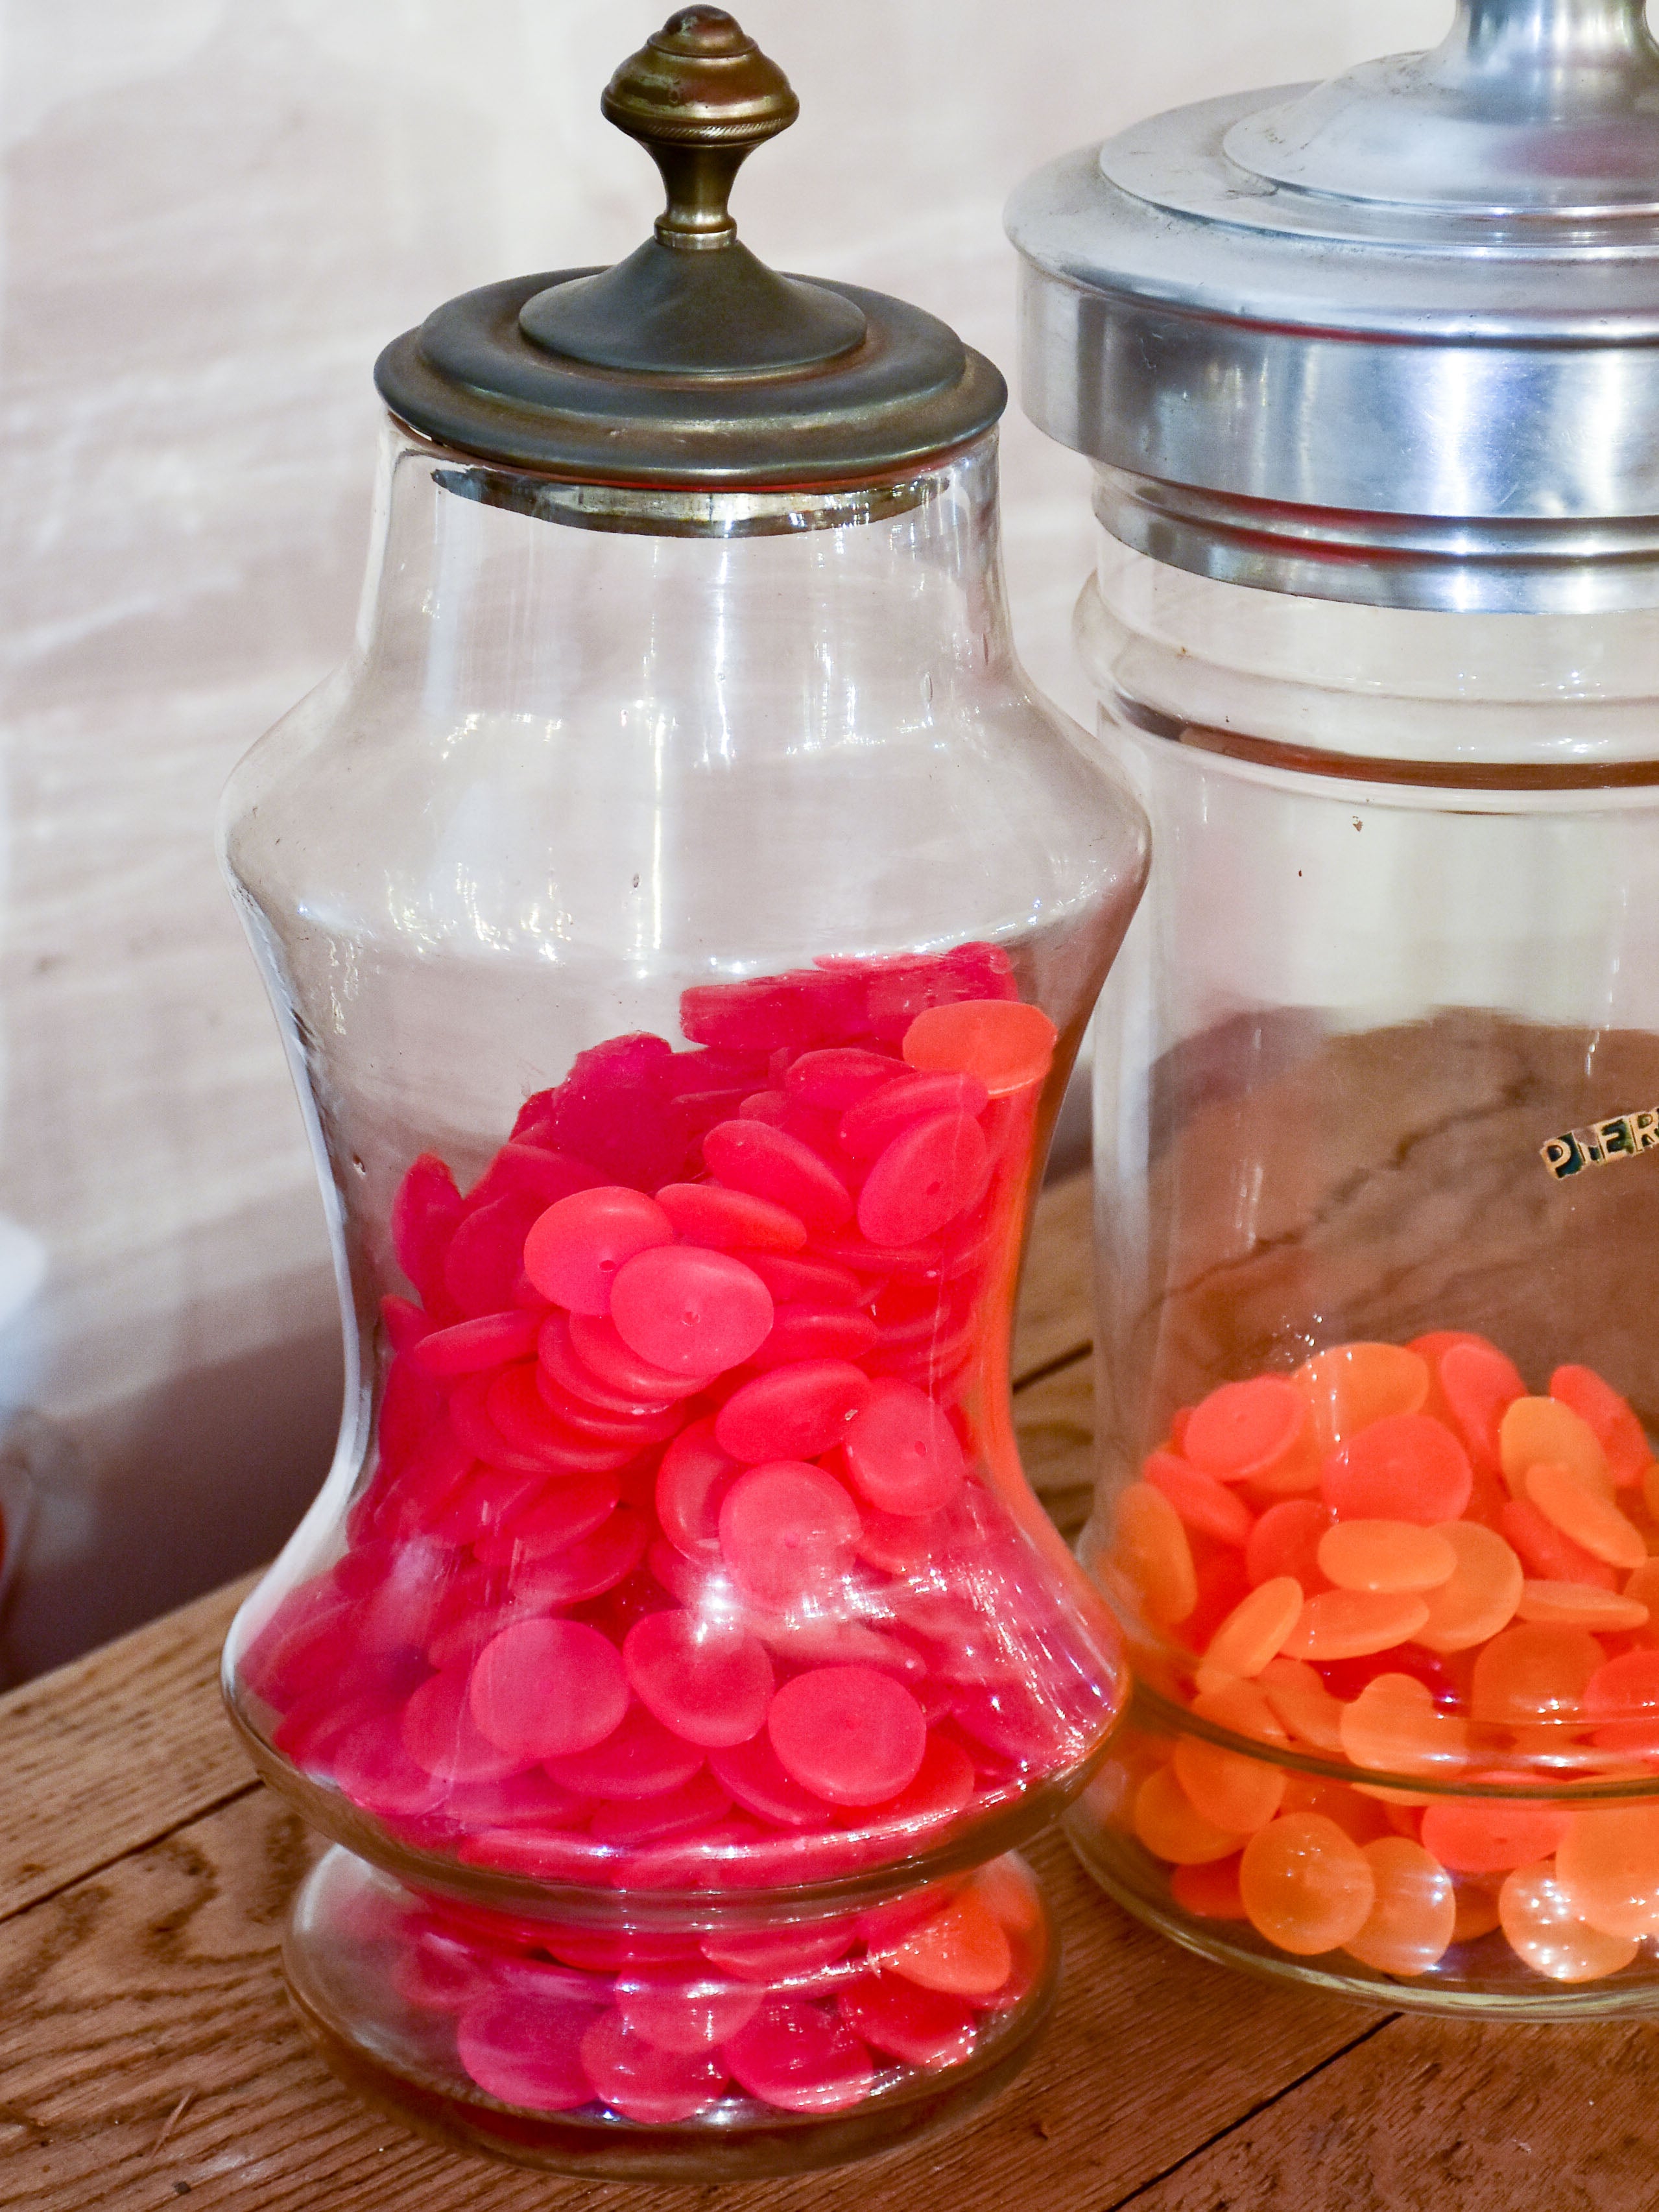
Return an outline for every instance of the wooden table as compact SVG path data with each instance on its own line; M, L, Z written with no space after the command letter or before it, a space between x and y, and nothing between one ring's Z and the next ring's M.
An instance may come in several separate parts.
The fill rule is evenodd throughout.
M299 2032L280 1986L276 1946L289 1896L318 1847L295 1816L253 1779L218 1707L215 1662L243 1584L215 1594L0 1701L0 2206L148 2212L180 2202L254 2212L530 2212L705 2210L714 2191L560 2180L422 2140L338 2088ZM1018 2083L956 2136L840 2172L719 2191L738 2212L865 2212L872 2205L1157 2212L1575 2212L1659 2205L1659 2124L1648 2104L1654 2051L1642 2027L1486 2027L1362 2009L1234 1977L1167 1945L1106 1904L1052 1836L1032 1853L1057 1902L1066 1940L1066 1975L1057 2023ZM1085 1490L1089 1434L1086 1190L1074 1183L1046 1194L1023 1310L1017 1364L1027 1464L1063 1525L1075 1525Z

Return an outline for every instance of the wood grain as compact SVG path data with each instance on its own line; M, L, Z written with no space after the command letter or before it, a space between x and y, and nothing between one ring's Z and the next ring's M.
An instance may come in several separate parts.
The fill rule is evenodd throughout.
M1066 1365L1044 1374L1041 1379L1018 1391L1015 1400L1015 1424L1025 1474L1062 1534L1073 1538L1086 1519L1092 1497L1093 1360L1086 1350Z
M1039 1195L1017 1314L1012 1365L1016 1387L1054 1365L1087 1349L1091 1339L1093 1258L1091 1175L1085 1171L1047 1186Z
M188 2193L192 2204L252 2212L529 2212L529 2207L690 2212L710 2204L707 2191L563 2182L428 2143L338 2087L306 2043L282 1993L276 1953L284 1902L316 1847L299 1822L267 1790L256 1790L0 1927L0 2205L44 2212L149 2212ZM1164 1944L1103 1903L1053 1836L1033 1852L1066 1927L1067 1972L1059 2017L1027 2074L975 2124L939 2142L828 2175L720 2190L722 2212L855 2212L920 2195L958 2212L1025 2199L1058 2208L1111 2206L1366 2031L1365 2014L1289 1990L1253 1990Z
M247 1577L0 1698L0 1917L14 1913L247 1787L251 1771L223 1717L217 1687L217 1656L235 1607L254 1578Z
M1386 2021L1337 2063L1306 2080L1137 2198L1135 2212L1215 2212L1265 2206L1340 2208L1340 2212L1421 2212L1452 2206L1459 2212L1513 2212L1547 2203L1553 2212L1650 2212L1656 2198L1652 2107L1659 2066L1651 2029L1638 2023L1528 2027L1469 2023L1401 2014Z

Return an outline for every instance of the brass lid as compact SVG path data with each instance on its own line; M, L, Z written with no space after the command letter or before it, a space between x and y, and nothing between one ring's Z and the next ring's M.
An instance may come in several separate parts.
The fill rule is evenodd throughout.
M376 384L392 411L416 431L464 453L579 482L681 487L826 485L886 474L958 445L995 422L1006 401L999 372L934 316L878 292L775 273L740 243L726 202L741 161L795 119L799 104L783 74L722 9L700 5L681 9L614 74L601 99L602 113L649 150L663 177L667 203L651 238L612 269L565 270L507 280L452 300L386 348L376 366Z

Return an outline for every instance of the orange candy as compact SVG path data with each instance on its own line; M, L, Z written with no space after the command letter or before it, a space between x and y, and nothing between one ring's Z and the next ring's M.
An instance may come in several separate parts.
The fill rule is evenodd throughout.
M1452 1941L1457 1916L1454 1885L1443 1869L1422 1846L1402 1837L1388 1837L1362 1847L1373 1878L1376 1893L1370 1911L1358 1933L1344 1947L1362 1962L1381 1972L1403 1976L1420 1975L1437 1963Z
M1245 1548L1245 1565L1249 1580L1254 1586L1285 1575L1294 1577L1302 1584L1304 1595L1314 1595L1328 1585L1317 1563L1317 1547L1326 1532L1334 1524L1334 1516L1322 1500L1304 1497L1284 1499L1264 1510L1252 1529Z
M1649 1617L1648 1607L1641 1602L1593 1585L1528 1579L1525 1583L1516 1614L1522 1621L1575 1626L1596 1632L1618 1632L1644 1626Z
M1285 1771L1266 1759L1229 1750L1200 1736L1183 1735L1176 1740L1172 1759L1173 1770L1187 1798L1197 1812L1219 1829L1243 1836L1265 1826L1279 1809L1286 1786ZM1254 1683L1238 1682L1194 1700L1191 1709L1197 1718L1257 1741L1284 1746L1289 1741L1265 1695Z
M1175 1866L1170 1874L1170 1885L1172 1899L1184 1911L1200 1918L1237 1921L1247 1918L1238 1880L1238 1859L1236 1856L1196 1866Z
M1607 1565L1628 1571L1640 1565L1647 1557L1645 1542L1641 1534L1601 1489L1590 1487L1585 1476L1565 1463L1544 1461L1530 1462L1523 1476L1526 1497L1572 1541Z
M1249 1921L1269 1942L1296 1955L1314 1955L1350 1943L1365 1925L1376 1900L1376 1878L1365 1854L1334 1820L1316 1813L1291 1813L1275 1820L1252 1836L1243 1848L1238 1873L1241 1893Z
M1135 1794L1131 1819L1136 1837L1151 1854L1170 1863L1192 1865L1224 1858L1240 1849L1240 1833L1223 1829L1200 1814L1187 1796L1171 1767L1160 1767L1146 1778Z
M1614 1486L1601 1446L1589 1425L1568 1406L1552 1397L1524 1396L1509 1405L1498 1428L1502 1474L1516 1496L1526 1495L1528 1470L1543 1462L1559 1466L1577 1478L1584 1486L1610 1498Z
M1159 1489L1140 1481L1127 1487L1117 1499L1111 1560L1133 1589L1149 1622L1168 1627L1185 1619L1197 1601L1197 1583L1190 1545L1177 1512Z
M1465 1650L1486 1641L1510 1622L1521 1596L1524 1579L1521 1562L1503 1536L1475 1522L1443 1522L1435 1531L1452 1549L1456 1562L1451 1578L1424 1595L1429 1616L1416 1633L1418 1641L1434 1652L1445 1653Z
M1553 1854L1566 1832L1571 1815L1566 1810L1540 1802L1496 1798L1438 1799L1424 1811L1421 1830L1423 1844L1441 1863L1457 1872L1478 1875L1497 1874L1542 1860Z
M900 1050L910 1067L924 1073L966 1073L976 1077L992 1097L1006 1095L1040 1082L1048 1072L1058 1033L1053 1023L1035 1006L1013 999L964 1000L930 1007L916 1016L905 1032Z
M1218 1387L1192 1411L1183 1433L1183 1454L1198 1468L1223 1481L1256 1480L1307 1458L1297 1452L1311 1434L1307 1401L1287 1378L1264 1375ZM1305 1486L1311 1488L1316 1479L1316 1462Z
M1387 1416L1360 1430L1327 1458L1321 1468L1321 1492L1340 1519L1394 1519L1430 1527L1462 1517L1473 1493L1474 1476L1468 1455L1448 1428L1425 1414L1406 1413Z
M1434 1383L1454 1428L1476 1468L1495 1475L1500 1466L1499 1431L1502 1419L1510 1405L1526 1394L1524 1382L1512 1363L1494 1346L1482 1339L1468 1339L1449 1346L1437 1362Z
M1499 1510L1498 1528L1533 1578L1581 1582L1611 1589L1616 1586L1617 1577L1613 1569L1568 1538L1528 1498L1506 1499Z
M1558 1367L1550 1378L1549 1395L1569 1407L1590 1428L1601 1446L1616 1487L1639 1484L1653 1459L1643 1426L1626 1401L1592 1370L1579 1364Z
M963 1891L949 1907L918 1929L883 1962L884 1971L890 1970L921 1986L942 1993L967 1997L987 1996L1006 1984L1014 1963L1008 1934L983 1897L970 1887Z
M1318 1661L1330 1661L1369 1656L1389 1650L1414 1637L1428 1618L1428 1607L1420 1595L1334 1589L1308 1599L1282 1649L1286 1656Z
M1142 1468L1143 1477L1169 1499L1186 1527L1224 1544L1243 1547L1255 1526L1252 1514L1233 1490L1175 1454L1159 1451L1150 1455Z
M1578 1915L1604 1936L1637 1939L1659 1934L1659 1804L1600 1807L1572 1813L1555 1858L1557 1878Z
M1634 1960L1638 1947L1637 1940L1611 1936L1595 1929L1583 1919L1550 1861L1518 1868L1507 1877L1499 1893L1498 1908L1503 1929L1512 1948L1528 1965L1553 1979L1571 1983L1596 1979L1620 1971Z
M1500 1920L1497 1893L1465 1881L1455 1886L1453 1941L1461 1945L1476 1941L1498 1928Z
M1474 1662L1469 1707L1476 1721L1520 1727L1579 1712L1587 1683L1602 1662L1604 1653L1588 1632L1574 1626L1520 1624L1504 1630L1483 1648Z
M1297 1739L1320 1751L1334 1753L1341 1752L1340 1728L1343 1704L1328 1690L1314 1668L1305 1662L1279 1656L1269 1662L1258 1680L1276 1718Z
M1304 1394L1312 1411L1315 1433L1322 1453L1329 1453L1361 1430L1388 1416L1416 1413L1429 1392L1430 1372L1427 1362L1404 1347L1383 1343L1357 1342L1336 1346L1314 1356L1295 1372L1294 1381Z
M1392 1593L1402 1591L1425 1593L1449 1581L1458 1563L1451 1545L1436 1530L1408 1522L1382 1520L1350 1520L1337 1523L1321 1539L1316 1555L1321 1570L1335 1588Z
M1458 1768L1466 1761L1468 1729L1462 1720L1438 1712L1428 1686L1410 1674L1387 1673L1376 1675L1342 1711L1340 1726L1342 1751L1353 1765L1382 1772L1429 1777Z
M1230 1677L1255 1677L1279 1651L1302 1614L1304 1601L1301 1586L1289 1576L1261 1584L1238 1604L1214 1632L1196 1676L1200 1692L1217 1688Z
M1336 1779L1291 1771L1288 1779L1282 1814L1315 1814L1333 1822L1357 1845L1362 1846L1395 1831L1393 1822L1395 1809Z

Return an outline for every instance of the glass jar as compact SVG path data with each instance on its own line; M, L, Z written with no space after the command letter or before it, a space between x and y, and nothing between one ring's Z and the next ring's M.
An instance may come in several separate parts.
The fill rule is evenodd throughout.
M725 2178L816 2166L915 2136L994 2092L1020 2064L1052 2002L1055 1952L1040 1895L1012 1850L1066 1806L1096 1768L1126 1693L1116 1627L1023 1481L1011 1422L1008 1340L1023 1240L1066 1074L1146 870L1146 823L1085 738L1030 691L1010 645L996 533L995 372L914 309L824 287L794 336L880 320L888 335L837 372L706 383L697 423L641 378L626 483L451 444L408 419L453 317L473 314L508 399L544 368L479 294L394 347L376 545L354 656L252 750L226 794L223 858L290 1046L334 1235L351 1374L337 1458L313 1510L236 1621L225 1656L228 1703L259 1768L334 1844L300 1894L285 1951L295 2002L337 2066L427 2124L527 2160L613 2176ZM688 9L612 82L611 106L732 64L707 104L793 99L727 16ZM506 446L470 371L430 404ZM569 428L573 352L536 437L608 436L601 412ZM707 283L708 243L651 264L653 285ZM565 288L523 281L520 334ZM692 434L713 441L709 483L687 471ZM781 280L737 272L769 313ZM866 464L823 450L827 421Z
M1644 1262L1659 1233L1659 628L1643 613L1530 619L1356 606L1240 587L1164 567L1103 534L1098 569L1079 606L1079 641L1103 698L1102 733L1148 808L1158 861L1097 1021L1100 1490L1082 1553L1127 1624L1138 1674L1133 1722L1069 1824L1084 1860L1112 1895L1191 1948L1235 1965L1395 2003L1548 2016L1652 2006L1659 1987L1659 1478L1647 1433L1659 1418L1659 1352L1644 1322Z

